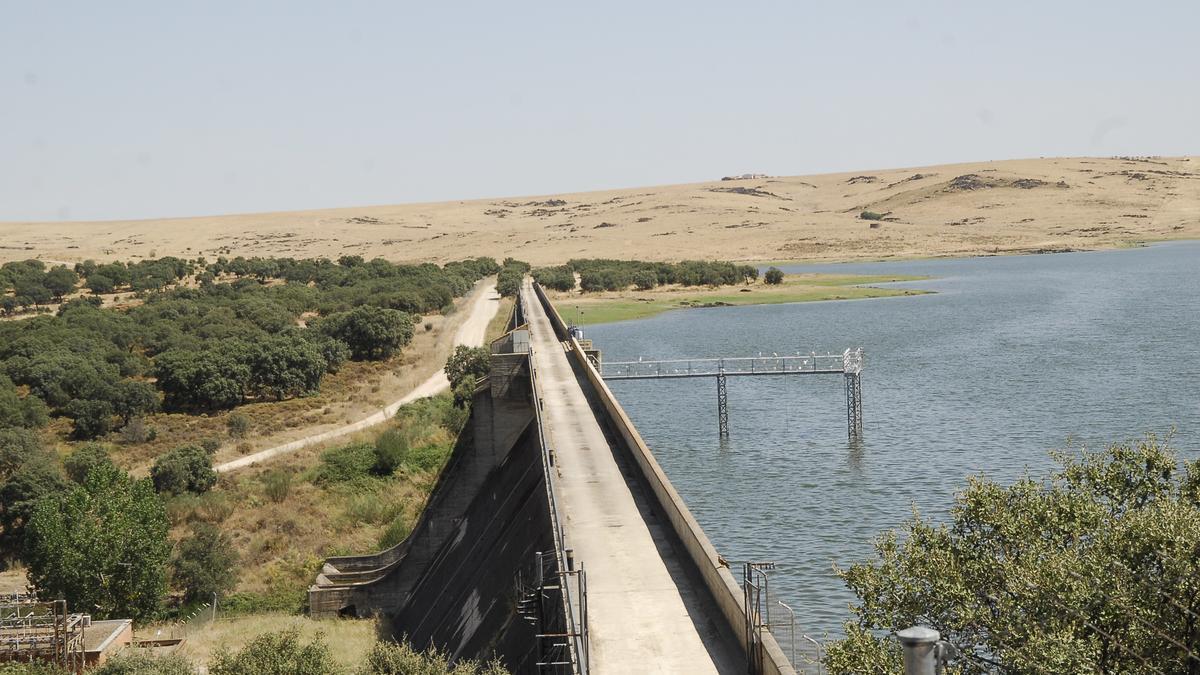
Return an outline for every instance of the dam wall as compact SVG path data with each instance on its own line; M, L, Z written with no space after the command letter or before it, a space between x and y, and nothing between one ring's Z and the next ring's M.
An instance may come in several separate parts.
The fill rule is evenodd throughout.
M557 597L536 603L530 596L554 596L554 590L538 593L537 579L557 573L555 541L542 439L536 417L528 355L524 353L492 353L489 377L482 380L473 395L471 413L412 533L401 544L371 555L330 557L309 593L310 614L316 617L345 616L381 618L381 626L396 639L406 639L418 647L436 646L454 658L498 659L513 673L546 672L535 665L545 657L538 632L566 632L565 604Z

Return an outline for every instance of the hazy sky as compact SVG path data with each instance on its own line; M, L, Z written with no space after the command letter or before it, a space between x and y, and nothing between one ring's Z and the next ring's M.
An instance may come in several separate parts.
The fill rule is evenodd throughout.
M976 160L1060 155L1193 154L1200 152L1200 2L774 2L334 2L76 2L0 0L0 220L129 218L345 206L530 194L697 181L745 171L785 175Z

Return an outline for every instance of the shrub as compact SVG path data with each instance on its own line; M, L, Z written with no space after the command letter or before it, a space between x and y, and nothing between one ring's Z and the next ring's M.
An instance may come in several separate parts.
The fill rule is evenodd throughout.
M859 215L860 219L871 221L879 221L884 218L884 214L879 213L867 210L863 210Z
M435 471L441 468L449 454L450 446L443 444L427 444L410 451L404 463L405 467L411 470L428 471Z
M456 436L461 432L469 418L470 412L469 408L455 405L446 407L439 421L440 425L452 434Z
M79 447L63 460L64 469L68 477L77 484L84 484L89 474L98 467L114 467L106 447L96 443L89 443Z
M297 628L274 633L264 633L254 638L244 647L236 652L220 649L209 666L209 674L214 675L332 675L343 673L344 669L336 662L322 635L318 635L311 643L303 644Z
M194 446L181 446L170 451L156 460L150 471L155 490L161 493L178 494L189 492L200 494L210 489L217 482L217 475L212 466L210 454L202 448Z
M72 675L72 671L61 668L55 664L35 662L28 663L14 662L8 663L0 663L0 675Z
M343 501L345 505L343 513L345 521L354 525L364 524L377 525L385 525L402 515L407 509L407 499L399 496L385 483L379 481L372 483L367 483L342 487Z
M320 485L327 485L356 480L370 475L376 462L375 446L367 443L356 443L330 449L321 454L321 462L315 473L314 482Z
M375 442L375 461L371 471L377 475L389 476L404 463L409 453L411 442L410 436L403 429L391 428L382 433Z
M484 664L468 659L457 660L452 666L448 655L432 647L424 652L417 651L410 644L379 641L373 647L357 675L508 675L508 671L496 661Z
M229 435L232 437L241 439L246 437L250 430L251 424L249 417L241 413L233 413L226 419L226 425Z
M764 282L771 285L776 285L781 284L784 278L784 273L776 267L770 267L764 275Z
M236 585L238 556L229 537L213 525L203 522L193 522L190 537L179 542L176 554L172 562L172 578L175 585L184 592L184 601L191 602L210 600L214 593L224 594Z
M196 672L186 658L178 654L160 655L152 655L131 650L119 653L97 669L88 671L89 675L195 675Z
M290 473L284 470L273 470L264 474L262 479L266 496L274 503L281 503L286 500L290 492L292 478Z
M470 405L477 385L475 376L469 374L453 387L453 398L454 406L461 409L467 409Z
M120 431L121 439L124 443L131 444L137 444L146 442L152 439L156 434L152 429L148 428L142 417L133 417Z
M391 521L380 536L378 546L381 550L390 548L405 540L412 531L406 513L400 513Z

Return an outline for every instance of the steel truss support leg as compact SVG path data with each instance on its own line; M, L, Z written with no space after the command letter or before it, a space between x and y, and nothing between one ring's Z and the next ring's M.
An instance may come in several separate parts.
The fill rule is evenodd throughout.
M728 437L728 418L727 399L726 376L722 368L717 375L718 420L719 424L719 433L721 437Z
M863 431L862 406L861 377L860 373L845 373L848 433L849 440L856 440L861 439Z

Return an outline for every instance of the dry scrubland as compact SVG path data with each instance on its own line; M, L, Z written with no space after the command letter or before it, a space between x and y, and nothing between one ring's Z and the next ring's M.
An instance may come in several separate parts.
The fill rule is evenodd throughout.
M409 261L446 261L470 255L514 256L538 265L560 263L576 256L668 260L699 258L752 261L862 259L929 256L954 256L1116 247L1149 240L1200 238L1200 157L1172 158L1054 158L973 163L797 177L770 177L561 195L190 218L95 222L0 222L0 260L40 257L47 260L124 259L157 255L336 256L350 254ZM880 222L859 218L863 210L881 214Z

